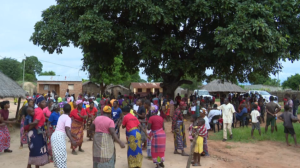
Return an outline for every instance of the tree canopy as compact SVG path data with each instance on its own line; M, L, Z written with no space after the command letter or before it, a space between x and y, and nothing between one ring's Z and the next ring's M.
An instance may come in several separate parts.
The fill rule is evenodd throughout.
M283 68L279 60L288 60L293 61L299 59L300 41L299 2L284 0L261 1L243 0L230 0L226 1L212 0L208 1L200 0L195 1L181 0L147 1L149 0L129 1L111 0L107 1L91 0L57 0L57 4L49 7L42 14L42 20L35 24L35 29L30 39L35 45L40 45L43 51L62 53L63 48L72 44L76 47L80 47L84 54L84 69L88 69L90 73L103 71L110 75L114 73L114 59L122 54L124 65L119 69L133 73L140 67L144 68L144 72L152 79L158 79L162 77L163 81L162 85L165 93L173 95L175 89L180 85L192 82L184 79L187 74L200 80L217 75L231 81L238 79L239 83L251 80L255 72L267 77L270 73L275 74ZM214 74L208 75L204 72L209 68Z
M278 79L272 79L271 77L267 76L268 77L258 74L254 74L249 82L254 85L260 84L264 85L273 86L279 87L280 85L280 80Z
M285 89L290 88L293 90L299 90L300 84L300 76L297 72L297 74L291 76L287 78L287 80L282 83L282 87Z
M28 56L30 57L26 57L25 62L25 80L29 81L33 81L36 80L36 74L40 74L42 71L43 64L40 62L36 56ZM22 65L24 65L24 59L22 62Z
M8 58L4 57L6 58L0 59L0 71L4 74L9 77L13 80L16 81L22 79L22 67L20 62L19 62L15 59L11 58Z
M54 76L57 74L53 71L45 71L43 72L42 72L38 75L41 76Z

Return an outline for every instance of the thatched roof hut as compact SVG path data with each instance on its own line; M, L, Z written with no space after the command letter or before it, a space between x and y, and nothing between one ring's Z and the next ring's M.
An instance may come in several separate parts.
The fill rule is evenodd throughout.
M204 90L207 90L209 92L223 92L234 93L247 92L244 90L239 86L230 82L226 81L222 82L221 80L218 79L214 80L201 88Z
M14 81L5 75L1 72L0 73L0 98L6 98L10 97L15 98L25 98L25 96L26 92Z

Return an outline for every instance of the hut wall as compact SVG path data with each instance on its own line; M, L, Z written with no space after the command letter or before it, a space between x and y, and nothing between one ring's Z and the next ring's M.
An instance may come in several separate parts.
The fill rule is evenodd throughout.
M91 83L88 83L82 86L82 92L86 93L85 92L92 94L90 93L94 93L96 95L98 93L100 93L100 87L94 83L90 82Z

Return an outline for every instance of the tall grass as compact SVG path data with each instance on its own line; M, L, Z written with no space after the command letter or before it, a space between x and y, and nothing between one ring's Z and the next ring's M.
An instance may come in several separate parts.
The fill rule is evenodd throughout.
M228 141L239 142L243 142L247 143L250 142L254 143L258 141L265 141L269 140L270 141L274 141L285 142L285 140L284 127L282 123L277 123L277 126L278 130L276 133L275 129L273 135L271 132L271 128L269 125L268 131L269 132L265 133L265 129L266 128L262 127L261 128L262 135L260 137L257 129L254 132L254 139L251 138L251 131L252 127L251 126L238 128L234 128L232 129L233 133L233 138L232 140L228 139ZM214 140L222 140L223 138L223 132L221 129L221 131L210 135L209 139ZM300 130L300 124L298 123L294 123L294 129L296 133L297 141L300 145L300 132L296 132ZM294 142L293 138L289 135L289 142L292 144L294 144ZM229 139L229 135L228 133L228 137Z

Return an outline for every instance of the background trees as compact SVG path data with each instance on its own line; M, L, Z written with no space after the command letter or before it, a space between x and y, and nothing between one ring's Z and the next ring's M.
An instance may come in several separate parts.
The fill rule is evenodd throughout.
M280 80L278 79L271 79L268 75L267 77L259 74L254 74L249 82L254 85L260 84L264 85L273 86L280 87Z
M26 57L25 62L25 80L28 81L34 81L38 80L36 78L36 74L40 74L42 71L43 64L40 62L36 56L28 56L30 57ZM24 59L22 62L22 67L24 64Z
M43 72L42 72L38 75L41 76L54 76L57 74L53 71L45 71Z
M297 72L297 74L291 76L287 78L287 80L282 83L282 87L285 89L290 88L293 90L299 90L300 84L300 76Z
M8 58L4 57L6 58L0 59L0 71L7 76L16 81L22 79L22 68L21 63L16 60L17 59Z
M192 78L196 78L201 81L206 78L211 78L215 76L222 76L225 80L244 82L251 80L256 73L267 77L270 73L275 74L283 68L279 61L288 59L292 61L299 58L300 27L299 16L299 2L284 0L260 1L254 2L250 0L230 0L221 2L217 0L203 1L174 0L156 1L141 0L137 1L122 1L116 0L104 1L92 0L88 1L80 0L67 1L63 0L57 0L57 5L52 6L42 12L42 20L35 24L35 30L30 39L35 45L40 45L43 51L62 53L62 48L71 44L82 49L84 56L84 68L92 74L96 72L104 72L112 76L115 68L114 59L122 54L124 64L119 70L132 74L142 67L150 79L163 79L161 85L164 89L165 94L173 95L175 89L182 84L191 84L192 82L183 78L188 74ZM208 75L204 72L209 68L214 74Z

